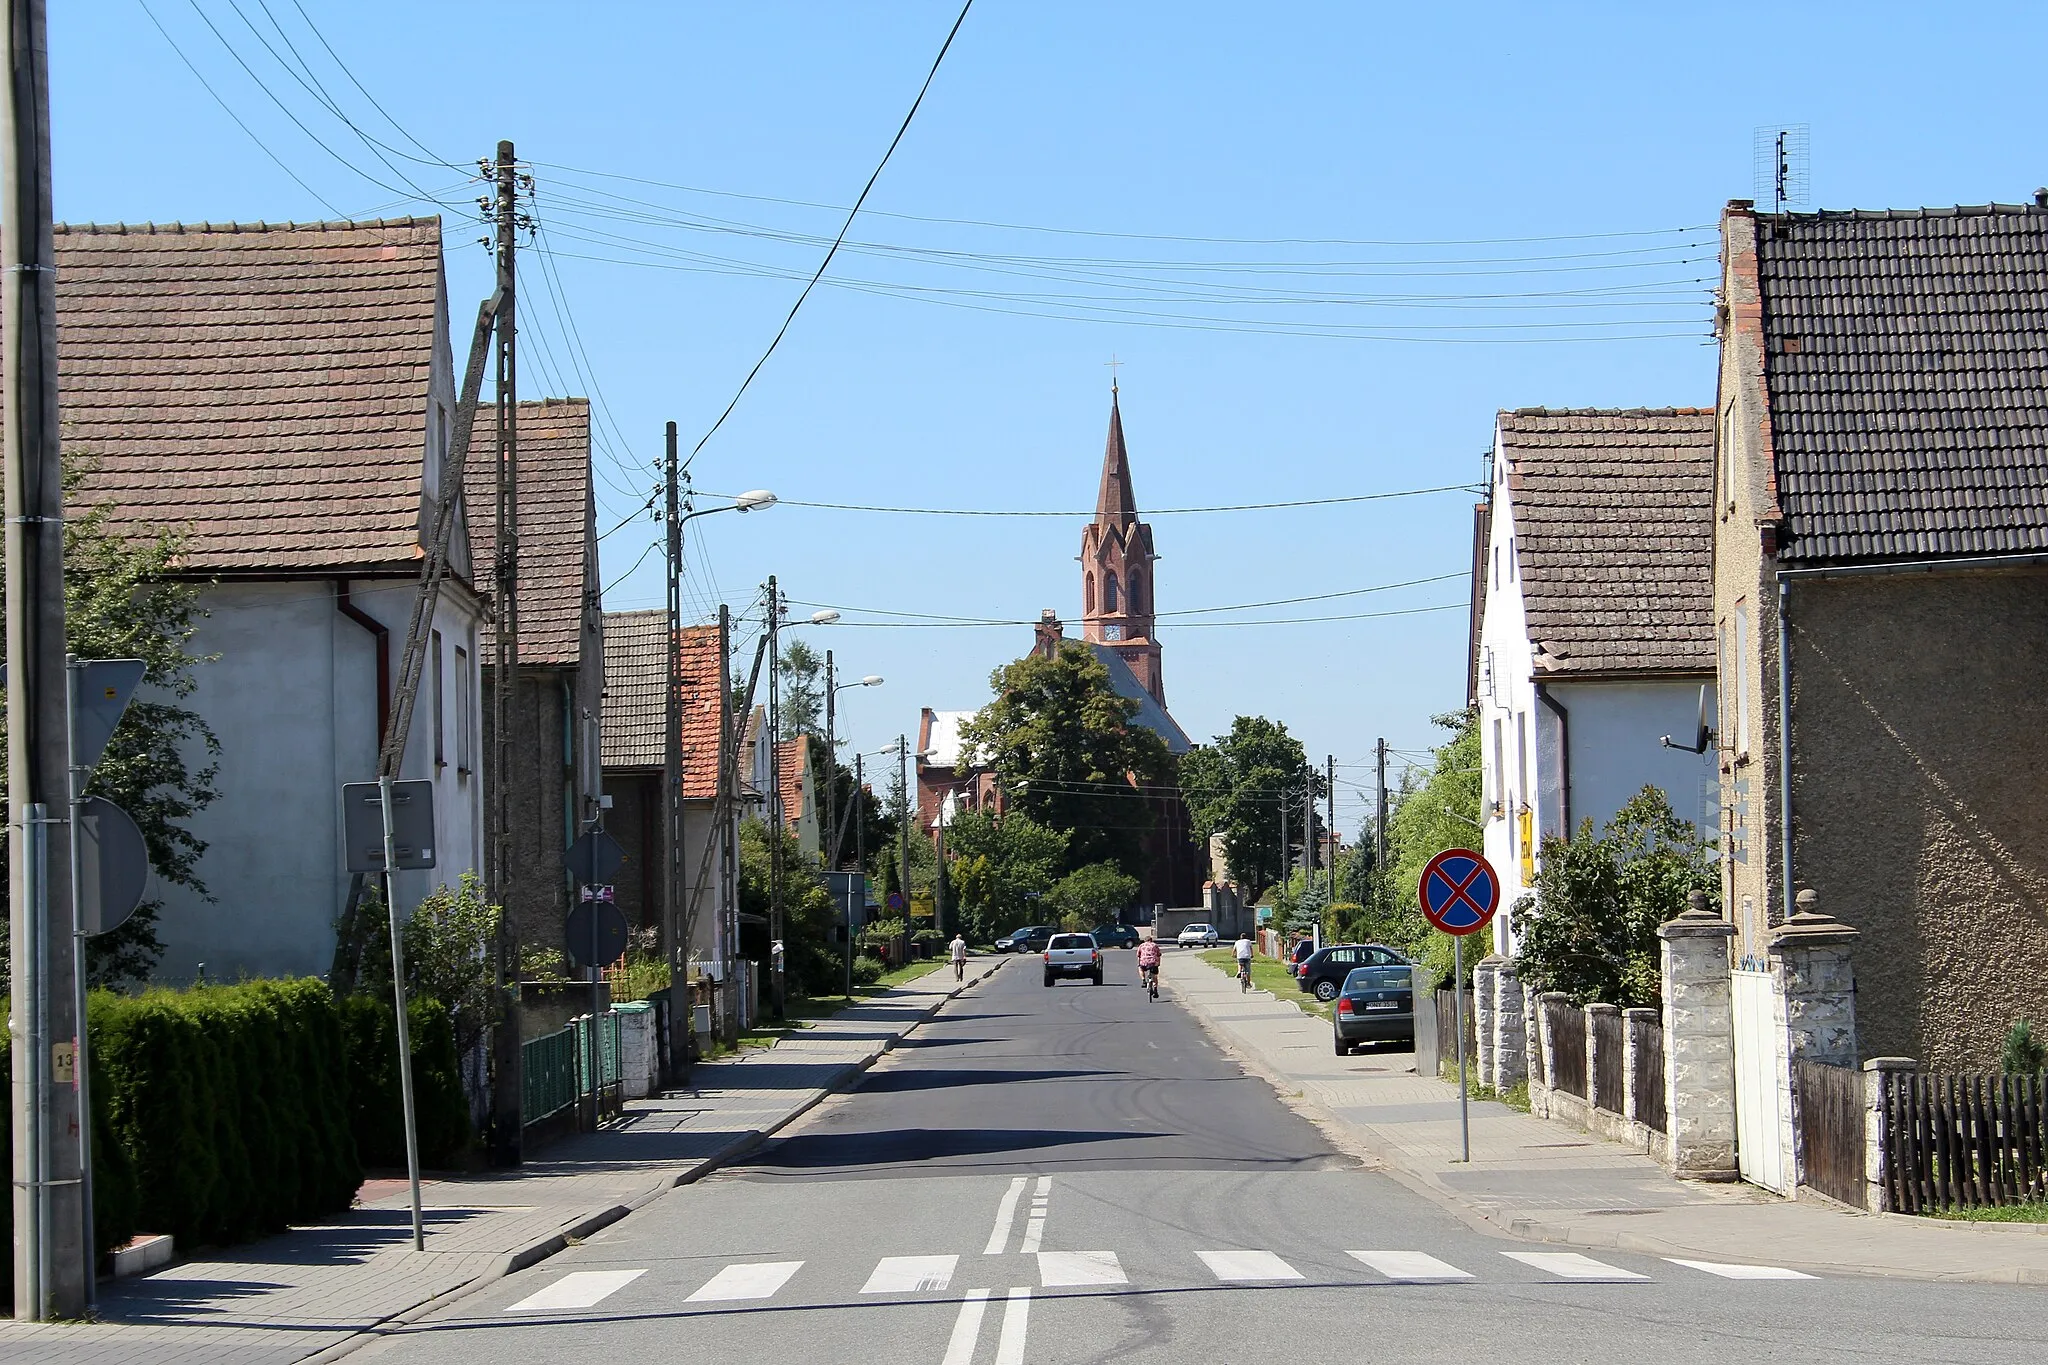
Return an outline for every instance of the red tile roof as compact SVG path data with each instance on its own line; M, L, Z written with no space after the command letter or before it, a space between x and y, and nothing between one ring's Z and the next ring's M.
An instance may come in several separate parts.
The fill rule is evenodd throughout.
M680 633L678 686L681 717L681 742L683 769L682 796L687 800L711 800L717 798L720 721L723 714L719 628L712 626L685 627Z
M665 658L666 611L661 609L604 614L605 704L603 710L602 765L608 769L657 769L663 767L666 724L662 691ZM689 627L680 632L678 691L681 710L682 794L685 800L716 800L720 718L719 632L716 627Z
M797 738L778 743L779 782L781 793L783 818L786 824L793 826L800 820L804 810L804 795L807 785L809 749L809 736L800 734Z
M590 413L585 398L524 400L518 405L519 647L520 663L571 666L580 659L585 597L597 594L590 454ZM477 452L466 468L466 504L476 576L482 585L492 583L495 551L496 483L496 406L480 406L477 418ZM489 621L483 626L480 648L489 659L494 635Z
M182 562L195 572L360 572L413 566L420 552L429 398L443 289L440 225L434 218L348 224L59 226L56 232L61 411L66 449L91 458L85 494L115 503L117 524L183 528L189 535Z

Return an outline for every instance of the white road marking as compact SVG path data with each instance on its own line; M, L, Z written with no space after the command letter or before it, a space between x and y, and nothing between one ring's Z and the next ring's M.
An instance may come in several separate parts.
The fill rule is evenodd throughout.
M1564 1279L1583 1280L1628 1281L1645 1280L1646 1276L1609 1265L1577 1253L1502 1252L1505 1256Z
M985 1248L984 1254L991 1255L1003 1254L1006 1250L1017 1205L1030 1178L1023 1176L1013 1177L1008 1189L1001 1199L996 1215L994 1226Z
M1224 1251L1201 1251L1197 1253L1219 1280L1237 1282L1300 1280L1303 1276L1279 1256L1267 1251L1228 1250Z
M1041 1244L1048 1211L1051 1177L1039 1177L1034 1192L1025 1234L1020 1244L1020 1253L1028 1255L1037 1255Z
M1077 1252L1038 1252L1037 1256L1042 1288L1064 1287L1121 1285L1129 1282L1114 1251L1081 1251Z
M959 1258L955 1255L885 1257L880 1260L861 1291L865 1294L890 1293L894 1294L944 1290L948 1288Z
M801 1267L804 1261L788 1261L729 1265L685 1301L692 1302L712 1302L771 1298Z
M1409 1251L1367 1251L1351 1250L1347 1254L1390 1280L1406 1282L1417 1282L1473 1279L1472 1275L1428 1254Z
M1009 1289L994 1365L1023 1365L1031 1289L1024 1287Z
M1669 1262L1728 1279L1743 1280L1810 1280L1818 1277L1790 1269L1766 1266L1708 1262L1666 1257Z
M506 1309L510 1312L527 1312L577 1310L590 1308L648 1272L644 1269L574 1272Z
M941 1365L970 1365L976 1348L990 1293L989 1289L978 1289L968 1293L962 1303Z

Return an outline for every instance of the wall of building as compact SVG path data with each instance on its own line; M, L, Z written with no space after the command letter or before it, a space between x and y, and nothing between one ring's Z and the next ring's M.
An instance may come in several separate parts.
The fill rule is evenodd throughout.
M1665 735L1690 744L1697 727L1701 686L1706 686L1709 725L1715 717L1713 681L1705 678L1650 681L1551 682L1547 692L1568 712L1569 724L1560 727L1556 717L1545 710L1546 727L1562 728L1568 736L1568 803L1572 828L1590 818L1599 829L1647 784L1663 789L1677 814L1694 822L1709 839L1715 836L1718 818L1719 786L1715 751L1700 755L1664 747L1659 741ZM1545 833L1552 829L1551 819L1544 820Z
M1507 463L1496 456L1487 568L1476 690L1480 724L1483 779L1481 849L1502 879L1500 909L1493 926L1494 952L1512 952L1512 907L1530 889L1522 855L1521 816L1526 808L1533 822L1540 813L1542 788L1557 764L1543 765L1540 744L1542 720L1533 680L1534 660L1518 578L1519 570L1508 546L1517 532L1507 486ZM1532 856L1544 831L1532 825Z
M1945 1068L1992 1069L2006 1028L2019 1019L2048 1020L2048 763L2048 572L1881 576L1795 581L1791 591L1794 879L1818 892L1823 909L1863 932L1855 951L1859 1040L1864 1056L1905 1055Z

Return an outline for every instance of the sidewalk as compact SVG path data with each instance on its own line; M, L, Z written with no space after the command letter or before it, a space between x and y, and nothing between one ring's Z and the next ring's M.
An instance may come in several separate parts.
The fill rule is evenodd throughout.
M793 1034L773 1047L694 1067L688 1088L628 1103L623 1118L599 1133L577 1135L544 1148L517 1171L423 1182L427 1251L412 1251L409 1195L405 1180L366 1183L356 1207L328 1224L301 1228L138 1278L100 1283L99 1321L73 1324L0 1323L0 1357L13 1365L257 1365L334 1360L377 1339L372 1328L417 1319L503 1276L531 1265L741 1155L858 1076L951 998L999 969L1005 958L973 959L964 987L944 968Z
M1849 1211L1822 1201L1788 1201L1752 1186L1675 1181L1654 1160L1601 1139L1488 1101L1470 1104L1472 1163L1461 1163L1457 1086L1415 1074L1412 1051L1382 1051L1340 1058L1333 1053L1331 1025L1264 991L1241 994L1235 979L1188 954L1168 954L1162 979L1174 997L1284 1094L1297 1094L1333 1127L1340 1141L1378 1160L1394 1177L1462 1214L1519 1236L1585 1247L1818 1271L1931 1279L2048 1285L2048 1225L1965 1223Z

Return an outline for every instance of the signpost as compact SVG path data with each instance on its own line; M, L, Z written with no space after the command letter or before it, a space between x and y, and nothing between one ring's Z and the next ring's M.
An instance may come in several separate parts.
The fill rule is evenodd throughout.
M1459 1075L1462 1161L1469 1163L1470 1155L1462 938L1489 925L1497 909L1501 882L1483 854L1459 848L1438 853L1424 868L1418 888L1421 911L1433 926L1453 937L1456 1041Z
M615 902L613 881L624 862L624 848L603 828L592 828L575 839L564 854L564 865L579 887L579 903L570 910L565 926L566 945L572 959L590 971L590 1022L591 1132L600 1126L602 1114L602 1045L600 1036L601 996L604 964L619 959L626 950L627 925Z

